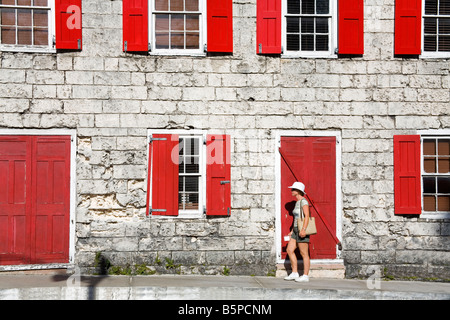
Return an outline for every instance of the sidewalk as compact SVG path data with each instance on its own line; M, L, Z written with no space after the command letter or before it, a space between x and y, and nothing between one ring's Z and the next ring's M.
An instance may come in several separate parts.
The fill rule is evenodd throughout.
M0 300L114 300L140 300L144 299L155 300L274 300L309 299L327 300L332 299L353 299L372 300L385 299L392 300L415 299L450 300L450 283L444 283L397 281L381 281L377 283L369 283L369 287L380 287L373 289L369 288L366 280L312 278L309 283L298 283L273 277L174 275L133 276L82 276L77 279L64 274L36 275L0 274Z

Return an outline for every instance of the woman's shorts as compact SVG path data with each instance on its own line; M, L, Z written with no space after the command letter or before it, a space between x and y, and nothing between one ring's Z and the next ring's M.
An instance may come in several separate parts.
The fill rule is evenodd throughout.
M303 238L301 238L299 234L298 229L299 228L295 227L294 226L293 231L291 235L291 238L296 240L297 243L309 243L310 241L310 237L311 236L307 235Z

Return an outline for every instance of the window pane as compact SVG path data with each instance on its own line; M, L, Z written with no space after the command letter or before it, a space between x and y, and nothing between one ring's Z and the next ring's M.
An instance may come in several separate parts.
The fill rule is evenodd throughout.
M184 15L172 15L171 18L171 30L174 31L184 31ZM183 42L184 44L184 39Z
M424 158L424 171L427 173L436 173L436 159L434 158Z
M33 13L33 18L34 26L42 26L47 27L48 23L48 15L47 11L43 10L34 10Z
M300 49L299 44L299 35L297 34L288 34L287 37L287 50L297 51Z
M30 6L31 4L31 0L17 0L17 5L22 6Z
M287 7L287 12L290 14L299 14L300 12L300 0L288 0Z
M186 157L185 159L185 163L186 173L199 173L199 170L198 157Z
M425 18L424 21L424 33L427 34L436 34L437 32L437 19L435 18Z
M436 201L435 196L428 196L428 195L423 197L424 209L424 211L436 211Z
M31 10L26 10L20 9L18 10L17 11L17 25L20 26L31 26Z
M35 27L34 32L34 45L48 45L48 33L47 29L36 29Z
M448 140L440 139L438 142L438 155L450 155L450 140Z
M450 19L439 18L439 34L450 34Z
M314 51L314 35L302 35L301 44L301 50L304 51Z
M199 204L198 203L199 199L198 194L194 193L187 193L185 194L184 195L184 202L185 210L195 210L199 208Z
M316 13L319 14L328 14L329 12L329 0L316 0Z
M317 35L316 38L316 50L319 51L328 51L328 35Z
M436 193L435 177L424 177L423 180L423 192L426 193Z
M436 142L433 138L433 140L425 139L427 140L423 140L423 154L426 155L435 155L436 153Z
M184 179L185 186L184 191L188 191L193 192L191 191L198 192L199 177L197 176L185 176Z
M156 15L155 25L155 29L158 31L168 31L169 29L169 15L158 15L160 14Z
M438 162L438 173L450 173L450 158L446 158L442 159L439 159Z
M302 14L314 14L314 0L302 0L302 6L301 4L302 10Z
M183 1L184 0L170 0L170 10L173 11L182 11L184 10Z
M287 32L290 33L298 33L300 32L299 28L299 18L297 17L288 17L287 20Z
M438 51L443 52L449 52L450 50L450 36L439 36L438 47Z
M4 44L15 44L16 42L16 35L15 28L7 27L2 27L1 30L1 42Z
M450 177L438 177L438 188L437 193L446 194L450 194Z
M450 210L450 196L438 196L438 211L442 211L449 212Z
M425 14L430 15L436 15L437 13L437 0L425 0Z
M32 43L31 37L32 33L30 28L18 28L18 32L17 30L18 36L18 44L23 45L31 45Z
M155 36L156 48L159 49L168 49L169 47L169 33L165 32L156 32Z
M450 0L440 0L439 14L444 15L450 15Z
M1 17L1 24L5 26L6 25L15 25L15 10L13 9L8 9L2 8L4 9L0 9Z
M198 0L185 0L185 6L186 6L185 10L188 11L198 11L199 9Z
M316 33L328 33L328 19L326 18L316 18Z
M199 47L199 33L195 33L189 32L190 33L186 33L186 49L198 49Z
M424 36L424 51L437 51L437 41L436 36Z
M190 15L186 15L186 30L199 31L199 16Z
M0 4L7 5L15 5L15 0L0 0Z
M314 33L314 18L302 18L301 21L301 32L304 33Z
M168 9L168 0L155 0L155 8L156 10L167 11Z
M47 5L47 0L34 0L34 6L47 6L48 4Z

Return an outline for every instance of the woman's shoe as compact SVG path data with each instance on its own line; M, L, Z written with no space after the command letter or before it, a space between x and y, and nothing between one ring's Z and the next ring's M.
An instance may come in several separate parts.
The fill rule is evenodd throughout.
M309 276L307 275L302 275L302 276L295 279L296 282L309 282Z
M299 274L297 273L291 273L290 275L284 278L284 280L295 280L299 278Z

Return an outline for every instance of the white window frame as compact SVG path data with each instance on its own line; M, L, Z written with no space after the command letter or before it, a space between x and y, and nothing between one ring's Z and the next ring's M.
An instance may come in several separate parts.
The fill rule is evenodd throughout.
M450 212L435 212L437 213L432 212L424 211L423 195L424 192L423 187L423 177L427 175L424 170L424 166L423 161L424 157L423 152L423 139L443 139L450 138L450 129L443 130L421 130L417 132L420 136L421 148L420 162L421 174L420 178L421 188L421 203L422 213L420 216L421 218L432 219L450 219ZM446 175L450 175L450 173Z
M155 11L155 0L148 0L149 2L148 8L150 9L148 14L149 20L148 27L149 25L149 31L150 47L151 49L149 53L153 55L177 55L200 56L206 56L206 50L207 28L207 11L206 0L199 0L199 12L201 12L200 22L199 43L199 49L157 49L156 46L155 32L156 28L155 20L153 16Z
M48 42L47 46L23 45L18 45L2 44L0 38L0 51L13 52L52 53L56 53L55 40L55 0L48 0L48 8L49 6L48 15ZM0 3L0 7L7 8L21 8L20 6L2 5ZM25 6L22 8L26 9L30 8L29 6Z
M287 51L287 24L286 20L287 14L287 0L282 0L282 57L285 58L337 58L337 49L338 27L337 22L338 18L337 5L337 1L329 1L330 5L329 34L329 51Z
M442 52L438 51L434 52L426 51L424 49L425 25L425 17L437 17L435 18L444 17L448 17L450 20L450 15L444 15L446 16L440 15L425 15L425 0L423 0L422 3L422 7L421 28L421 53L420 57L423 58L450 58L450 51L448 52Z
M151 218L202 218L205 216L206 208L206 140L206 131L200 130L174 130L163 129L159 130L148 130L148 144L147 157L149 160L150 154L150 138L155 134L167 134L178 135L179 137L184 137L195 136L200 138L199 150L199 169L201 177L200 176L199 191L199 208L196 210L184 210L178 209L178 216L150 215ZM148 199L150 204L152 203L152 184L145 183L150 186L148 191L149 195ZM147 175L147 179L153 180L153 171L152 173L153 165L146 170L150 170ZM178 197L178 188L177 190L177 199Z

